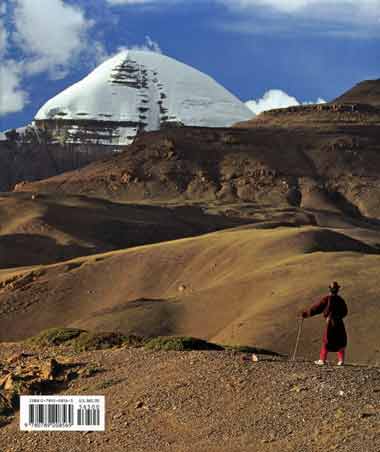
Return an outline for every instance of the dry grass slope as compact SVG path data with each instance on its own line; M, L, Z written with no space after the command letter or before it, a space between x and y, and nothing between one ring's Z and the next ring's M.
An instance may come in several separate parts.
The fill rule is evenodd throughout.
M217 343L253 345L283 353L289 353L293 347L297 326L296 318L300 309L325 293L327 283L332 279L338 279L344 288L343 294L349 304L350 360L375 363L379 362L377 317L379 313L378 301L380 294L377 283L380 260L378 249L366 242L366 237L349 237L349 230L342 232L308 226L295 228L262 229L252 228L222 231L203 236L123 250L25 271L18 277L6 271L0 273L2 288L0 295L0 328L2 340L22 339L49 327L67 326L99 331L116 331L144 336L161 335L186 335L203 338ZM301 354L310 357L317 352L323 323L319 319L308 321L301 345Z
M188 335L230 344L250 344L288 354L294 343L298 310L326 293L326 285L333 279L341 281L349 306L350 360L379 363L377 318L379 313L377 276L380 256L380 148L379 140L380 110L376 104L378 81L355 88L355 104L333 103L322 106L304 106L268 112L251 121L229 129L210 129L195 127L174 128L139 135L134 144L110 158L49 179L20 185L14 194L0 196L0 339L21 339L49 327L69 326L98 331L118 331L124 334L151 335ZM302 353L310 357L318 351L322 324L318 319L307 322L301 345Z
M107 251L187 237L246 223L248 220L206 214L199 208L190 206L165 208L160 206L126 205L104 200L74 196L35 195L22 193L0 194L0 268L5 268L52 263L78 257Z

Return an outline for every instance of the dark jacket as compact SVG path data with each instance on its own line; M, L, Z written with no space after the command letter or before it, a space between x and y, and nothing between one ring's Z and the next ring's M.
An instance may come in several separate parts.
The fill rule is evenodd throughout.
M338 295L329 295L313 305L310 309L306 310L302 313L303 318L311 317L322 313L326 321L326 328L324 333L323 342L327 350L332 352L336 352L346 347L347 345L347 336L344 324L343 319L348 313L347 307L345 301Z

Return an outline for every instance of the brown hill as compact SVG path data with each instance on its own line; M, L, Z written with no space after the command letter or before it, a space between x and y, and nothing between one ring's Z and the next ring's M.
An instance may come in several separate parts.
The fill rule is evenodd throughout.
M108 146L76 142L65 142L65 134L61 135L56 133L56 127L52 130L37 121L37 125L7 132L8 141L0 141L0 191L11 190L17 182L39 180L81 167L91 162L110 155L115 151L119 151L122 146ZM242 125L244 127L270 126L315 128L338 133L342 125L379 125L380 121L379 109L380 105L380 80L370 80L362 82L330 104L322 106L293 107L289 109L275 110L260 115L256 119Z
M108 251L198 235L204 233L243 224L248 221L237 218L205 213L199 208L188 206L167 208L158 206L128 205L92 198L73 196L32 195L24 193L0 194L0 268L5 268L52 263L76 257Z
M140 135L124 152L77 170L34 183L19 184L3 205L17 213L5 214L6 224L26 224L26 232L38 235L19 211L31 212L31 225L43 219L49 241L47 259L38 255L42 245L29 249L12 239L3 241L4 268L14 265L31 267L0 270L0 340L21 339L51 326L76 326L92 330L115 330L146 335L161 334L186 334L226 343L240 342L288 353L293 344L299 309L324 294L328 283L335 278L342 283L349 304L350 356L357 361L376 363L379 359L376 344L379 340L376 323L379 292L377 288L380 235L380 144L379 140L380 114L376 106L332 104L324 106L299 107L265 113L254 120L230 129L178 128ZM315 356L319 347L322 324L317 320L308 322L302 345L307 356ZM221 229L225 230L197 237L163 242ZM79 255L78 259L53 265L35 265L46 264ZM161 242L129 249L125 247Z
M365 104L377 107L380 107L380 79L375 80L369 80L363 81L359 83L350 90L341 96L334 100L334 103L357 104Z
M330 124L329 120L323 127L309 126L308 117L300 113L304 123L300 125L286 126L287 122L277 125L277 114L271 114L275 121L263 125L261 119L242 125L246 128L224 129L180 128L141 135L125 152L105 161L94 163L82 169L35 183L16 186L18 191L29 191L68 194L81 194L128 202L182 202L252 203L282 207L296 206L345 212L380 218L380 207L376 200L380 193L380 145L378 140L379 123ZM285 112L278 116L282 121L289 113ZM292 118L299 116L297 112L289 114ZM346 113L352 116L356 113Z
M376 244L380 242L379 232L352 228L336 230L306 226L302 227L267 229L247 226L202 236L88 257L50 266L0 271L0 340L22 339L52 326L73 326L93 330L119 331L147 336L175 334L196 336L222 343L250 344L288 354L293 346L297 327L297 316L300 309L325 293L328 282L332 279L340 281L344 289L343 295L349 303L350 315L347 322L350 336L349 357L354 361L375 363L379 361L377 345L379 331L377 327L379 291L377 281L380 262L379 249ZM307 322L302 340L302 349L305 356L314 357L318 351L323 322L319 319Z

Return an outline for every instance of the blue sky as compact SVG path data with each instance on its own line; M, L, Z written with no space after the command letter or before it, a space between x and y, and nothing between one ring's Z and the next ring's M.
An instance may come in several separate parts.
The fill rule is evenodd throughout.
M127 0L0 0L0 131L29 123L41 105L64 88L83 77L94 67L121 47L146 46L175 58L209 74L243 101L252 101L251 106L265 105L266 108L280 106L284 103L314 102L320 99L331 100L363 79L380 78L380 0Z

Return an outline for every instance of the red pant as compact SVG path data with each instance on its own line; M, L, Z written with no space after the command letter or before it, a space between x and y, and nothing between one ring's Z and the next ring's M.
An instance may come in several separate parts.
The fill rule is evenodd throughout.
M329 353L324 344L322 347L320 353L320 360L325 361L326 361L328 353ZM343 348L337 352L338 360L344 362L345 354L345 349Z

